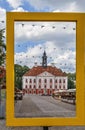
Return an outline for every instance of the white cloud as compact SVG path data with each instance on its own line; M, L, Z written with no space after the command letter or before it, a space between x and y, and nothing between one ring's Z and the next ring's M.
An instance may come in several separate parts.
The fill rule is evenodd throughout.
M2 29L6 27L6 10L5 9L0 7L0 29Z
M6 10L5 9L0 7L0 21L5 21L6 19Z
M39 64L37 65L42 65L40 64L42 61L42 55L44 51L44 49L46 50L48 58L48 65L50 65L53 61L57 67L62 69L63 71L70 72L74 72L75 70L75 52L76 34L76 30L74 30L72 29L77 27L76 26L74 22L16 22L15 25L15 39L17 43L16 45L21 43L21 46L26 46L26 42L28 43L25 51L25 52L16 53L16 58L15 63L17 63L23 65L27 65L31 67L35 64L33 63L36 62ZM32 41L33 43L33 45L31 45ZM42 42L43 40L43 44ZM53 28L54 27L56 28ZM31 43L30 42L31 40Z
M16 8L22 5L23 5L22 0L7 0L7 1L11 7Z
M85 5L85 1L84 0L78 1L80 0L67 0L69 1L65 0L49 0L51 1L47 0L35 0L37 1L33 0L27 0L30 4L32 6L36 9L39 10L47 10L48 8L48 12L49 11L53 12L51 11L62 12L70 12L75 11L76 12L81 10L82 12L82 10L81 6L82 8L84 3ZM83 1L83 4L82 3Z
M23 43L31 40L32 41L36 41L36 42L40 40L45 41L43 40L52 41L60 42L60 41L62 37L62 41L67 42L68 42L73 39L74 40L75 29L74 31L73 28L75 27L75 23L70 23L64 22L66 23L62 22L61 23L55 22L31 22L31 23L29 22L25 23L27 22L23 22L19 23L21 22L17 23L16 21L15 26L15 41ZM66 29L63 28L65 27ZM23 23L23 27L22 25Z
M11 11L14 12L29 12L26 10L23 9L25 8L19 7Z
M46 49L48 65L51 65L51 63L54 63L57 68L61 68L63 71L68 72L75 72L75 52L74 52L71 50L65 51L64 49L62 52L61 47L59 48L57 48L57 45L53 42L47 42L45 43L43 44L45 45L39 44L33 47L30 47L26 52L16 53L15 56L15 63L21 64L22 65L26 65L30 67L34 66L34 64L36 61L38 65L41 65L42 61L42 56L44 51L43 47L44 49L44 45ZM56 46L56 50L54 49ZM41 48L43 49L40 49Z
M79 11L77 6L76 2L71 2L71 3L65 6L64 6L58 10L54 10L53 12L74 12Z

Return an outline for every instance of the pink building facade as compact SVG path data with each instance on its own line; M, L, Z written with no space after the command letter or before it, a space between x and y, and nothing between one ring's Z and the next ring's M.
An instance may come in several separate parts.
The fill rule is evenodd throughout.
M57 68L54 66L47 66L47 61L45 51L42 58L42 66L37 66L37 65L35 66L23 75L22 80L23 85L22 88L23 86L23 91L28 94L44 95L52 95L54 91L62 90L66 90L67 88L68 81L68 77L67 77L66 73L62 72L62 70Z

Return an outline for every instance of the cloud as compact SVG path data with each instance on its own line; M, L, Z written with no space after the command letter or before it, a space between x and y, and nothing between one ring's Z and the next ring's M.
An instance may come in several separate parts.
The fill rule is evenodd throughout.
M11 11L12 12L28 12L28 11L21 7L17 7L17 8Z
M27 0L31 6L35 8L35 9L39 11L39 10L43 11L42 10L53 12L53 11L60 12L74 12L72 11L76 12L81 10L79 9L83 9L81 7L83 6L82 2L81 2L78 0L67 0L69 1L65 0L49 0L51 1L47 0L42 1L44 0L35 0L37 1L33 0ZM84 0L80 0L83 1L84 5L85 4ZM80 6L79 4L80 2Z
M51 65L52 62L56 64L54 65L63 70L63 71L70 72L74 72L75 70L75 61L76 51L75 53L76 47L75 48L76 38L76 30L73 30L73 28L76 28L76 24L73 22L16 22L15 25L15 40L17 44L16 45L24 46L22 47L25 51L23 53L22 49L21 52L15 52L15 63L17 63L23 65L27 65L30 67L31 67L35 64L33 63L36 62L39 64L37 65L42 65L40 64L42 61L42 55L44 51L45 50L46 50L48 58L48 65Z
M54 10L53 12L74 12L79 11L78 6L77 8L77 3L75 2L73 2L69 4L65 6L64 6L58 10Z
M5 9L0 7L0 21L5 21L6 19L6 10Z
M29 41L36 41L36 42L40 40L43 41L47 41L45 40L51 41L55 41L61 44L62 44L62 41L69 42L70 40L74 40L75 36L74 38L75 30L72 29L75 28L75 23L70 23L64 22L66 23L62 22L61 23L57 22L31 22L31 23L29 22L25 23L27 22L22 22L20 23L16 22L15 25L15 41L22 43ZM23 23L23 27L22 25ZM65 26L65 30L64 28Z
M0 7L0 29L4 29L6 26L6 10L5 9Z
M6 0L9 4L9 5L15 9L22 6L24 9L24 7L29 8L31 9L29 10L34 12L34 10L37 11L52 12L85 12L85 5L84 7L85 3L85 0L67 0L69 1L65 0L24 0L26 1L22 0Z
M7 1L11 7L16 8L17 8L22 5L23 5L22 0L7 0Z
M43 45L41 44L39 44L33 47L27 48L29 49L25 52L16 53L15 56L15 63L21 64L22 65L26 65L30 67L30 68L35 65L34 64L36 61L38 65L41 65L42 61L42 57L44 50L44 46L47 54L48 59L47 57L48 65L51 65L51 63L54 63L57 68L61 68L63 71L68 72L75 72L75 54L76 56L75 52L74 52L71 50L66 51L61 49L61 46L59 49L59 47L57 48L57 45L53 42L48 42L44 43ZM55 47L56 49L54 49ZM43 49L40 49L41 48Z

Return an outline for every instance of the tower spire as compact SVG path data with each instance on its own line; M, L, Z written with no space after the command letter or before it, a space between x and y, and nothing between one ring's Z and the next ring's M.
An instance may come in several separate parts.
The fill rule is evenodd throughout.
M44 51L42 58L42 65L43 67L47 67L47 56L45 50Z

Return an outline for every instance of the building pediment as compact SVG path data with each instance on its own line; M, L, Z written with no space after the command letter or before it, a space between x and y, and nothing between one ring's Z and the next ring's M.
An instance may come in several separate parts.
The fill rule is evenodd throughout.
M54 75L46 71L36 76L43 77L48 77L46 76L50 77L54 77Z

